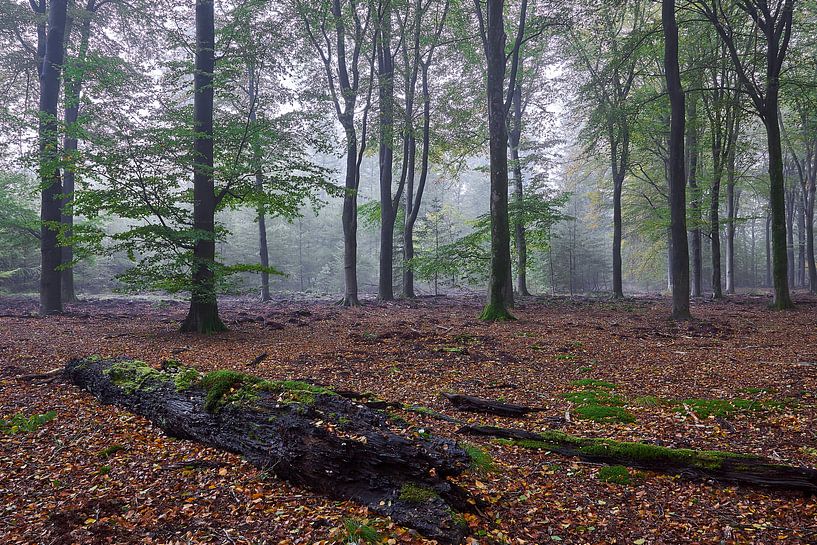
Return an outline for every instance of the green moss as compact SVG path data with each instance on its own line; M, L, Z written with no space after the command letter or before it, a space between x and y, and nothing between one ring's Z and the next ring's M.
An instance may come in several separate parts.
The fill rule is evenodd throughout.
M488 473L494 470L494 463L492 458L489 453L477 446L469 443L462 443L461 445L471 460L470 468L480 474Z
M571 381L573 382L570 383L574 386L583 388L596 389L600 388L603 389L613 389L618 388L616 384L607 381L588 378Z
M230 370L220 370L208 373L201 378L200 383L207 393L205 407L209 412L215 412L223 406L230 403L251 403L257 401L261 392L269 392L279 395L281 402L308 405L314 404L317 395L335 395L332 390L300 381L272 381Z
M125 449L124 445L118 444L113 444L98 451L97 454L98 457L105 459L112 457L116 453Z
M199 382L206 392L205 409L210 412L217 412L220 408L228 403L245 402L253 401L258 399L257 392L253 392L250 387L263 381L262 379L232 370L220 370L206 373Z
M590 372L593 370L593 366L584 366L577 369L578 374L579 373L583 373Z
M602 405L589 404L580 406L574 409L574 413L579 419L590 420L598 422L611 422L630 423L635 422L635 417L628 411L622 407Z
M431 488L413 483L405 483L401 488L399 498L402 501L413 503L423 503L439 497L438 493Z
M667 404L667 402L655 396L640 396L633 400L634 404L639 406L646 407L654 407Z
M139 360L127 360L116 362L103 372L108 375L112 382L128 394L132 394L140 390L149 391L155 389L166 377L162 372L155 369L144 362Z
M652 463L670 466L677 464L703 469L718 469L726 459L753 459L753 457L724 451L713 451L686 449L677 449L644 443L634 442L623 442L609 439L583 438L552 431L540 434L541 440L530 439L526 440L498 440L497 443L525 448L554 451L593 457L603 457L637 465L641 463Z
M624 485L628 485L632 484L632 477L627 467L619 465L615 465L611 466L606 466L601 468L596 476L600 481L615 484Z
M174 377L174 382L176 390L180 392L191 388L200 382L202 375L196 369L184 367L180 367Z
M479 317L480 320L493 322L500 321L512 321L517 319L505 308L497 305L489 304L484 307L484 308Z

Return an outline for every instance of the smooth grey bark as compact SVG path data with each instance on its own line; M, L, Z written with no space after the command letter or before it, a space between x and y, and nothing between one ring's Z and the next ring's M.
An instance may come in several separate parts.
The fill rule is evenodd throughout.
M358 95L360 88L359 62L371 17L373 3L368 3L365 18L361 18L353 2L349 6L353 13L353 27L351 33L347 31L343 10L342 0L331 0L331 25L321 24L316 28L306 12L306 8L302 5L302 19L310 41L323 63L329 91L334 105L337 118L342 126L346 137L346 166L342 215L342 225L344 245L344 296L340 303L344 306L359 306L357 270L357 197L360 179L360 166L366 146L367 119L370 107L374 69L374 54L369 61L369 84L366 102L362 115L360 146L358 146L355 119ZM347 41L352 43L351 57L347 60ZM334 45L330 35L334 30Z
M735 273L735 247L736 225L739 201L739 193L736 189L736 158L737 154L736 145L738 136L740 132L740 119L736 115L731 132L731 141L726 161L727 187L727 201L726 205L727 211L726 250L726 294L736 294Z
M524 196L522 168L520 160L520 152L522 121L522 85L520 76L517 82L513 98L511 121L511 128L509 132L509 144L513 168L514 184L513 194L518 206L521 206ZM530 295L527 285L527 247L524 223L517 219L514 224L514 231L517 259L517 278L516 285L518 294L525 297ZM522 62L520 61L519 73L521 74Z
M380 4L379 25L376 35L378 64L379 114L379 180L381 213L378 299L388 301L394 298L393 282L394 238L394 227L404 182L402 178L396 195L392 197L394 141L394 62L391 49L392 29L391 0L382 0Z
M669 191L672 241L672 318L676 320L687 320L691 318L689 307L689 259L686 224L686 182L684 168L685 100L681 83L678 56L678 29L675 14L675 0L662 0L662 23L664 38L664 65L667 91L670 99L671 113L669 140Z
M481 319L490 321L513 319L507 308L513 306L508 208L508 135L507 118L516 86L519 54L524 35L527 7L527 0L522 0L516 38L511 51L511 66L508 90L505 89L505 79L508 57L505 50L506 36L504 26L504 0L488 0L484 15L480 0L474 0L486 60L490 170L491 261L490 277L488 288L488 301L481 315Z
M692 225L689 234L692 266L691 271L691 297L696 298L703 296L702 267L701 204L701 191L699 187L697 178L698 170L698 131L697 94L691 94L686 101L686 140L685 149L687 156L686 170L687 180L690 191L689 213Z
M58 124L58 104L60 88L60 78L64 60L64 46L67 17L67 0L52 0L49 7L47 30L40 75L39 124L39 173L41 185L41 219L42 223L40 236L41 254L40 313L44 315L62 312L61 272L62 254L58 239L61 220L61 197L63 192L60 168L60 158Z
M214 184L213 102L214 95L215 41L214 6L213 0L197 0L195 10L196 46L194 80L193 120L194 124L193 159L193 228L202 234L197 237L193 250L191 299L189 312L181 327L182 332L210 333L227 329L219 317L215 283L215 212L217 201Z

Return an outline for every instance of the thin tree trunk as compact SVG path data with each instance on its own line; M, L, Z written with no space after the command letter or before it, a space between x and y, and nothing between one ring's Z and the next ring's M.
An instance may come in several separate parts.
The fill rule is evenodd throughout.
M720 190L722 171L721 164L722 156L720 150L712 155L717 158L717 162L714 168L714 174L711 188L709 217L710 225L711 251L712 275L712 288L713 298L720 299L723 297L722 287L720 229L719 213L720 197Z
M517 215L521 215L521 210L524 194L522 168L520 160L521 126L522 122L521 77L520 77L515 90L513 101L512 129L509 134L510 148L514 177L514 198L519 208ZM517 253L517 292L522 296L530 296L527 284L527 249L525 227L519 217L514 223L515 241Z
M805 286L805 225L804 202L805 196L801 191L798 199L797 200L797 206L796 210L797 216L798 247L797 270L797 286L801 288Z
M75 189L75 167L78 147L77 126L82 88L84 82L85 68L90 37L91 21L95 8L95 0L90 0L85 8L80 28L80 43L77 56L75 60L76 64L71 76L66 77L65 94L65 110L64 115L66 132L63 143L63 152L68 162L65 168L63 178L63 193L66 197L63 202L63 207L61 220L64 226L65 236L69 241L62 249L62 262L63 268L61 276L63 302L68 303L77 301L74 280L74 272L72 264L74 258L73 247L70 243L70 238L73 234L74 215L72 211L73 197Z
M67 15L67 0L52 0L49 7L48 25L42 64L40 73L39 128L40 159L39 172L42 186L41 201L41 217L42 223L40 239L41 252L40 313L44 315L62 312L61 275L60 267L62 260L62 254L58 239L59 227L61 220L61 197L63 193L60 172L60 157L57 115L61 72L64 60L64 44Z
M692 94L687 101L686 129L687 178L691 196L690 205L690 212L692 224L692 228L689 233L692 263L691 274L692 278L691 289L691 296L695 298L701 297L703 293L702 270L701 204L701 195L697 180L698 162L698 131L697 94Z
M263 206L258 206L257 213L259 240L259 261L264 270L260 272L261 282L261 301L267 301L271 299L269 287L269 257L265 211ZM259 82L255 67L251 62L248 66L248 100L250 109L249 122L257 131L257 110ZM253 136L253 158L255 165L255 190L260 196L264 191L264 178L262 166L262 152L257 133Z
M357 136L353 125L346 127L346 137L347 141L345 187L342 216L342 223L344 239L344 278L345 294L342 302L342 306L359 306L357 272L356 266L357 246L357 186L358 174L357 151Z
M737 137L740 131L740 121L736 111L735 118L729 138L730 142L726 163L727 183L727 225L726 248L726 290L727 294L734 294L736 290L735 277L735 242L737 211L737 198L735 189L736 175L736 147Z
M215 217L216 197L214 189L213 160L213 96L215 31L214 24L214 0L196 0L196 56L195 60L193 117L195 134L193 145L194 156L193 171L193 228L201 234L195 242L192 267L192 286L190 310L180 330L186 332L210 333L227 329L219 318L215 285Z
M672 242L672 276L673 280L672 299L672 318L676 320L690 320L689 303L689 258L686 225L686 199L685 190L686 182L684 168L684 137L685 121L684 94L681 84L678 57L678 31L675 15L675 0L662 0L662 22L665 42L664 46L665 56L664 64L666 81L671 107L671 115L669 145L670 207Z

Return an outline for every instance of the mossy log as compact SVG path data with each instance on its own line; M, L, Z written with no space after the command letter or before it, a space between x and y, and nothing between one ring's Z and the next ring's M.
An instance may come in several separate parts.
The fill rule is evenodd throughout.
M521 447L546 450L569 456L575 456L587 461L615 465L621 465L687 477L766 486L783 489L804 491L812 494L817 493L817 470L812 468L782 465L762 457L722 451L711 451L664 447L647 443L614 441L610 439L577 437L558 431L548 431L540 433L489 426L477 426L469 425L461 428L458 433L496 437Z
M473 412L508 417L521 417L531 413L544 411L545 409L505 403L499 401L487 399L461 394L457 394L443 393L442 395L451 403L453 407L459 410L467 412Z
M145 417L172 436L197 442L242 455L253 465L270 471L280 478L338 499L350 499L442 543L460 543L467 529L458 513L469 509L467 493L446 479L466 471L470 463L467 453L453 441L441 438L427 438L399 435L389 427L385 415L323 388L298 381L268 381L233 371L218 371L206 374L175 364L156 369L136 360L87 358L68 362L65 373L73 383L95 395L102 402L119 406Z

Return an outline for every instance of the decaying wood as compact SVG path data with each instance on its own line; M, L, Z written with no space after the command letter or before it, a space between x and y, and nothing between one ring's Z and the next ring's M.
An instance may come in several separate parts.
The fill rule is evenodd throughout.
M171 435L243 455L251 463L295 484L302 485L332 497L360 502L376 513L389 516L397 523L412 528L441 543L458 543L464 538L466 528L456 513L469 509L467 493L446 479L466 471L470 459L464 450L449 439L400 436L389 427L386 416L351 400L328 393L315 393L306 402L284 400L281 392L261 390L252 399L225 403L216 411L205 409L207 392L198 382L181 389L168 370L138 380L138 389L113 380L111 370L114 365L132 360L72 360L66 364L66 375L76 385L92 393L104 403L117 405L145 417Z
M568 456L575 456L591 462L622 465L692 478L699 478L767 486L777 488L817 493L817 470L811 468L782 465L765 458L734 453L665 448L645 443L627 443L594 438L584 438L571 436L557 432L536 433L518 429L509 429L491 426L475 426L470 425L460 428L459 433L494 437L519 441L521 446L544 449Z
M469 412L474 412L509 417L521 417L534 412L540 412L546 409L504 403L493 400L480 398L468 395L444 393L443 396L458 410Z

